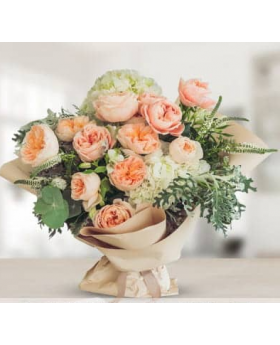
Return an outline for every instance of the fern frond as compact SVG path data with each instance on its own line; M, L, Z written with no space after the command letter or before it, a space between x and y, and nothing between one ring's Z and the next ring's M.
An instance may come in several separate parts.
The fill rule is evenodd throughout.
M61 163L62 160L60 155L58 155L50 159L43 164L37 167L33 170L31 174L31 178L32 178L38 175L41 171L46 170L47 170L60 163Z

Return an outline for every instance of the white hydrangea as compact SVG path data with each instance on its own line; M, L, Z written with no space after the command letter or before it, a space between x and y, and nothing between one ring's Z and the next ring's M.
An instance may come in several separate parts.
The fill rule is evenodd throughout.
M140 75L137 71L133 70L112 70L114 71L109 71L100 77L96 80L94 86L90 90L82 106L82 110L87 113L93 111L92 102L97 99L100 94L115 92L119 92L130 91L139 94L146 92L150 93L154 93L160 95L162 91L160 87L152 78L148 78Z
M132 204L137 205L144 203L153 203L156 196L163 190L167 188L174 178L178 177L178 173L181 166L173 161L169 155L164 156L162 151L160 150L145 157L145 162L147 166L147 176L141 186L127 193L129 200Z
M129 201L134 205L138 205L144 203L154 203L155 197L162 191L166 189L173 180L179 177L187 178L187 174L198 175L208 172L210 170L210 166L205 160L201 160L194 165L180 164L174 162L172 158L168 155L163 154L162 150L159 150L145 157L145 162L147 166L147 176L141 186L131 191L127 192L127 196L129 197Z

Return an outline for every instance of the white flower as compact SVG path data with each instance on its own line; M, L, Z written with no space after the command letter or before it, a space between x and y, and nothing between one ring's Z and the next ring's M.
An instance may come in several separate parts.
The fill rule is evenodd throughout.
M67 182L63 179L59 177L56 178L55 178L51 181L51 185L54 187L56 187L60 189L60 190L64 190L66 187L67 186Z
M90 90L82 106L82 110L85 112L94 112L92 102L96 100L99 95L108 93L119 92L124 92L129 91L134 93L138 95L145 92L161 95L161 89L153 79L142 76L136 71L132 70L112 70L114 71L109 71L100 77L96 80L94 86Z
M209 172L211 167L210 166L205 160L201 160L199 161L198 174L203 174Z
M124 160L124 156L121 154L119 149L111 149L107 152L109 159L109 161L113 163L116 163Z

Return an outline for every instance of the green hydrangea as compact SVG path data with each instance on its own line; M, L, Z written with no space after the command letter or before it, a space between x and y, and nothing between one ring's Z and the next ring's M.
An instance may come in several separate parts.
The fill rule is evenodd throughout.
M137 71L133 70L112 70L114 71L109 71L100 77L96 80L94 85L89 91L86 98L83 103L81 109L83 113L90 114L94 112L93 108L92 103L101 94L115 92L121 92L130 91L136 94L141 94L145 92L154 93L160 95L162 91L160 87L152 78L148 78L140 75Z

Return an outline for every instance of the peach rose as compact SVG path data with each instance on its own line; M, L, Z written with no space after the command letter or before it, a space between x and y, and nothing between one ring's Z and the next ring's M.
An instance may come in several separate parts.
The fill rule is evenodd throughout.
M71 118L66 118L59 120L57 127L55 132L57 136L61 141L70 142L72 141L76 133L80 131L85 125L89 123L89 119L88 116L79 116Z
M43 163L49 159L57 155L59 151L59 144L57 138L54 133L50 127L44 124L39 124L31 127L30 131L26 135L20 153L21 158L24 164L31 164L32 167L36 167Z
M93 220L94 226L98 228L110 228L115 227L123 223L129 219L135 214L135 210L133 209L129 203L125 202L120 199L116 199L113 201L113 205L107 205L100 209L96 214Z
M71 182L71 198L74 200L79 200L88 201L87 206L90 207L95 202L99 199L99 195L98 190L99 192L100 184L101 182L99 176L95 173L93 172L89 174L81 173L77 173L73 174Z
M145 119L143 117L140 113L136 113L138 114L135 114L132 118L125 122L125 124L131 124L142 123L146 123Z
M137 95L131 92L120 92L116 93L111 93L100 95L97 100L92 103L96 111L96 117L103 121L110 122L122 122L128 120L136 114L138 110L138 106Z
M151 127L146 125L143 123L139 123L137 124L126 124L119 129L117 137L118 140L125 149L129 149L138 154L149 154L159 149L160 145L160 141L158 135L153 131Z
M181 164L185 163L189 163L192 164L197 162L201 159L203 158L203 151L199 142L188 139L190 138L184 137L179 137L171 142L169 147L169 151L170 155L175 162Z
M129 191L134 189L140 186L146 176L146 167L144 161L140 157L136 156L130 156L122 161L118 162L114 165L113 172L109 174L110 181L116 188L122 191Z
M151 104L156 102L160 100L166 100L166 97L157 95L152 93L144 93L140 95L138 99L139 103L139 111L141 114L141 106L144 104Z
M89 123L80 131L74 136L73 142L73 146L80 158L84 162L91 162L96 160L102 157L108 149L113 148L114 142L110 133L105 127L98 126L93 123Z
M151 94L142 94L139 99L140 104L139 106L139 110L142 115L155 132L162 134L170 134L175 136L179 136L184 130L184 125L181 123L182 119L182 114L180 108L176 104L169 102L166 98L158 96Z
M208 88L208 83L203 82L198 79L193 79L186 81L182 79L180 79L179 88L179 94L181 102L186 106L193 107L197 106L201 108L208 109L212 107L215 103L215 101L209 98L208 97L208 96L210 92Z

